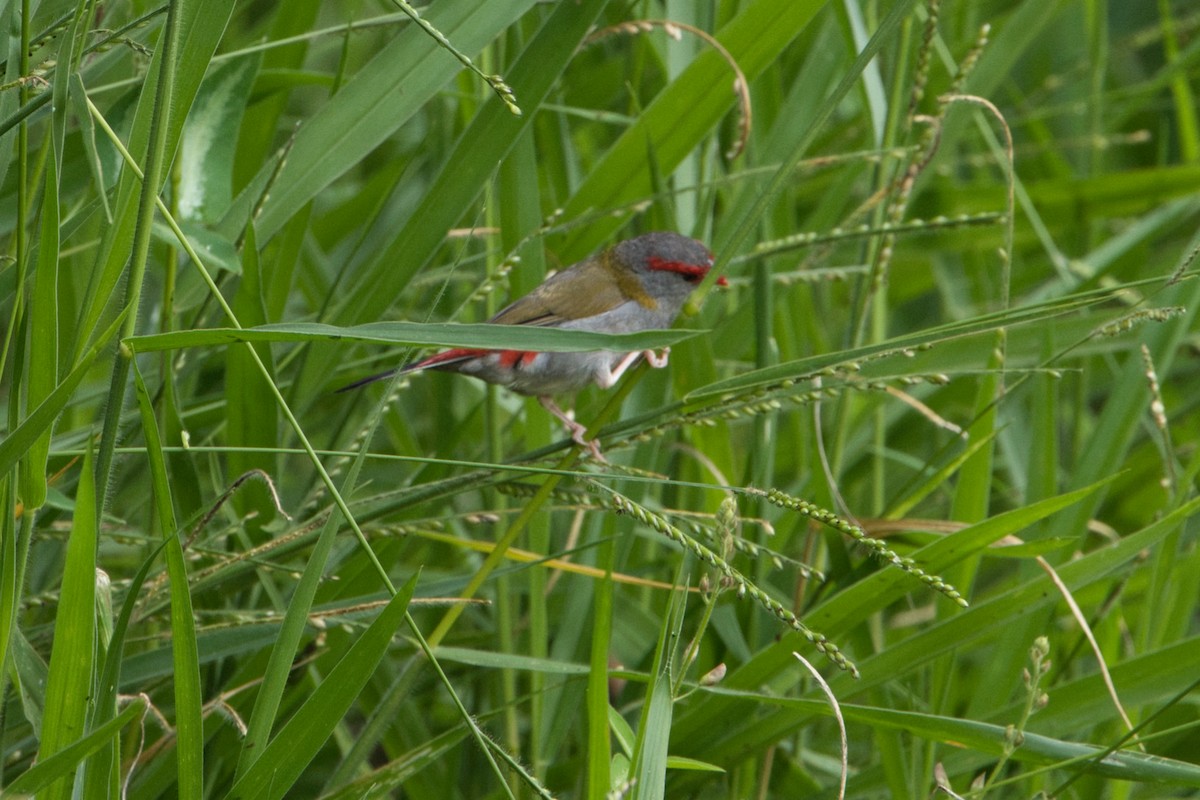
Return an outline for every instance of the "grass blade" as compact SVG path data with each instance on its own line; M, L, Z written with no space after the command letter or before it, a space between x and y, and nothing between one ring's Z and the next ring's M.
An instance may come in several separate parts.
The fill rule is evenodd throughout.
M258 759L235 784L228 795L232 798L284 798L288 792L360 693L389 647L392 637L404 620L418 577L416 573L394 596L291 719L283 726Z
M42 721L42 734L38 750L39 760L48 759L84 737L89 703L95 692L94 660L96 649L96 560L98 508L92 469L93 458L90 448L85 456L75 506L75 516L68 541L62 587L54 632L54 641L46 687L45 715ZM65 800L72 795L72 775L63 775L52 783L41 795L50 800Z

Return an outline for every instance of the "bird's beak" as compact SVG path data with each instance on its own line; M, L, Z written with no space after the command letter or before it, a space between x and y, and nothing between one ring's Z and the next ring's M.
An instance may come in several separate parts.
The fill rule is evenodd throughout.
M729 284L725 276L720 275L715 282L716 285L722 287L728 287ZM715 264L715 260L711 253L709 255L707 266L710 270Z

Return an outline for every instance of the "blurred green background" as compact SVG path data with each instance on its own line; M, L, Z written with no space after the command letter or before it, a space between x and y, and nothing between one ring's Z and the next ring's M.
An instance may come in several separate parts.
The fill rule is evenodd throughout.
M846 729L849 797L1000 797L1192 797L1200 783L1196 664L1200 662L1196 543L1198 223L1200 219L1200 10L1187 0L1017 2L441 0L415 10L392 2L22 2L0 2L7 31L0 108L0 402L0 787L17 796L490 798L495 797L837 798L844 757L833 704L794 652L824 675ZM616 389L575 397L576 418L598 430L611 466L584 459L537 403L453 374L420 374L340 395L334 390L437 346L493 341L447 323L479 323L548 275L622 238L665 228L708 242L731 286L698 291L666 370L635 369ZM563 347L552 331L532 331L531 346Z

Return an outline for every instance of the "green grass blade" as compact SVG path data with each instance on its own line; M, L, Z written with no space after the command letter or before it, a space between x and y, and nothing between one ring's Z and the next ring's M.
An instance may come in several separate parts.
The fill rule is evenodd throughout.
M1103 302L1104 298L1094 293L1085 293L1072 297L1027 307L974 316L969 319L926 328L917 333L900 335L884 342L809 357L757 370L719 381L691 392L686 399L690 401L813 376L822 370L835 365L856 363L888 352L900 352L962 337L978 335L1023 324L1044 323L1049 316L1064 314Z
M239 755L237 775L240 779L265 751L271 732L274 728L280 703L284 693L302 637L308 626L312 605L335 543L338 530L343 521L340 514L331 512L322 529L314 548L306 560L304 570L291 596L279 634L272 647L268 662L263 674L262 683L252 711ZM342 492L348 497L352 492L362 465L362 451L352 465L342 485Z
M129 702L120 713L48 758L42 759L5 788L7 793L15 797L37 794L57 780L67 780L77 772L81 763L91 754L116 741L122 729L135 720L142 718L147 710L148 704L145 697L138 697Z
M46 687L45 712L38 751L39 759L47 759L84 737L89 703L95 692L96 604L97 499L92 474L92 456L90 448L85 456L75 506L75 514L67 550L58 610L55 617L54 641ZM42 796L51 800L65 800L72 795L72 776L64 775L43 792Z
M565 206L563 216L570 221L592 211L615 209L652 194L648 154L655 153L660 173L669 173L712 132L713 128L737 101L732 92L714 91L714 86L730 86L729 66L716 52L708 51L700 55L660 93L591 170ZM715 34L751 82L781 55L826 4L825 0L798 0L786 3L762 0L742 6L737 16ZM620 221L605 219L570 233L560 255L568 261L583 257L618 226Z
M10 469L16 462L33 444L41 434L52 426L53 422L67 405L75 391L85 378L98 357L116 335L125 317L123 312L97 340L49 395L14 429L0 443L0 472Z
M1095 434L1087 438L1080 456L1079 467L1072 476L1072 482L1093 481L1119 463L1141 421L1138 411L1149 402L1144 376L1145 366L1137 354L1129 353L1119 374L1112 378L1112 390L1098 419ZM1182 341L1194 324L1197 307L1200 303L1200 282L1191 281L1169 288L1167 300L1178 302L1186 310L1182 316L1151 334L1147 343L1152 357L1164 375L1178 353ZM1082 536L1100 498L1093 502L1086 504L1076 511L1070 527Z
M168 107L157 110L155 100L159 73L163 66L163 48L157 48L144 79L127 147L144 169L175 153L187 113L192 105L209 64L234 8L233 0L183 0L171 5L178 19L179 46L169 67L174 77L169 88L171 100ZM129 169L123 169L116 193L113 224L106 227L96 260L80 320L75 348L77 354L85 350L129 262L134 244L134 231L138 216L139 196L143 193L142 180ZM162 126L159 154L152 162L146 159L152 128L156 122ZM151 198L159 192L163 177L156 174L159 180L145 190Z
M26 403L31 408L41 404L53 392L58 380L59 314L58 282L59 274L59 203L57 158L48 158L37 254L37 269L29 312L29 352ZM21 461L20 496L29 512L39 508L45 503L47 487L46 468L53 424L46 426Z
M99 689L93 715L89 727L95 731L110 724L117 714L121 673L124 663L127 634L136 602L161 549L165 546L165 540L147 556L131 580L105 652L105 659L100 674ZM100 796L111 790L115 765L119 764L117 740L113 740L111 750L89 760L86 772L85 796Z
M647 800L661 800L665 795L665 782L668 765L668 746L672 720L673 702L671 695L671 677L664 672L657 675L649 689L648 710L643 719L643 725L639 731L635 753L636 787L635 797Z
M149 394L138 368L133 364L135 386L143 427L161 533L165 540L165 552L170 583L175 721L177 740L178 788L180 798L203 798L204 765L203 760L204 733L202 717L203 705L200 677L199 653L186 564L178 534L165 459Z
M417 112L461 69L461 65L420 28L408 25L303 125L255 225L264 243L323 188L354 165ZM474 1L433 6L426 18L467 53L477 52L532 5L532 0ZM221 228L231 237L244 228L259 195L275 167L268 162L226 214Z
M251 344L257 350L257 360L267 367L268 376L259 372L256 362L242 346L226 350L225 414L226 442L233 446L259 448L261 452L232 452L227 459L227 478L230 482L255 469L270 475L279 475L279 460L268 452L280 446L278 406L262 401L269 391L265 381L275 381L275 367L272 353L268 344ZM253 225L247 228L244 244L242 278L232 306L239 322L245 326L266 323L266 313L262 292L262 274ZM235 510L246 520L249 535L256 540L263 536L263 529L276 515L275 503L268 486L256 481L247 484L232 498Z
M1048 576L1039 572L1038 576L952 617L873 656L856 660L864 678L857 683L843 674L834 677L829 684L840 697L886 685L947 654L969 647L1038 607L1057 602L1058 596ZM1146 548L1156 545L1200 509L1200 498L1155 523L1126 537L1116 544L1092 553L1061 568L1058 573L1070 590L1074 591L1101 579L1127 564ZM732 746L732 738L740 738L738 746L773 741L781 729L788 729L797 724L793 712L785 716L757 717L746 731L744 726L730 726L726 737L707 737L706 746L688 754L705 760L716 760L721 748ZM780 673L770 664L786 662L794 646L785 640L757 659L753 669L743 669L726 683L731 686L758 686ZM688 719L686 729L715 724L707 715L716 709L706 709L706 715ZM719 719L736 719L736 714L725 709ZM767 678L751 676L762 668L768 669Z
M295 714L280 730L261 756L234 785L229 794L230 798L284 798L374 673L377 665L387 651L393 636L403 621L420 573L413 575L389 602Z
M18 604L21 586L18 577L18 565L17 526L14 512L16 503L13 488L13 472L0 474L0 547L0 665L7 665L14 632L16 632ZM0 668L0 688L6 687L8 679L7 671Z
M1181 786L1200 786L1200 769L1197 765L1132 750L1119 751L1101 757L1104 748L1032 732L1025 732L1021 745L1012 756L1020 762L1064 769L1076 763L1108 779L1132 781L1159 782ZM891 709L857 706L849 704L841 706L846 721L855 721L949 744L996 757L1003 753L1007 729L1001 725ZM865 786L851 787L863 791Z
M684 619L685 597L682 593L672 592L667 599L667 611L662 620L651 673L653 678L647 689L647 698L640 717L631 765L631 777L634 781L635 795L639 800L658 800L664 796L669 742L674 708L673 688L676 653L675 645L678 641ZM680 564L676 581L682 581L687 561Z
M342 323L379 319L420 268L424 267L443 244L447 232L479 195L480 189L514 145L533 124L535 109L541 106L563 70L605 4L599 0L587 0L569 7L558 5L508 71L512 88L528 111L522 117L513 116L505 104L496 99L484 105L459 138L416 210L399 230L374 255L372 259L355 272L353 286L331 310L330 320ZM313 382L335 361L327 347L315 350L301 375L299 392L313 392ZM509 236L524 236L533 231L511 231Z
M346 327L315 323L280 323L240 329L224 328L170 332L129 337L123 341L139 353L195 347L211 347L243 342L324 342L369 343L412 346L426 346L580 352L601 349L631 351L672 345L704 333L696 330L655 330L623 334L610 334L585 331L508 325L390 322L379 322Z
M912 555L916 563L929 572L937 573L975 554L988 545L1082 501L1099 490L1098 485L1055 497L985 520L926 546ZM881 569L811 610L803 620L816 629L834 634L879 611L914 588L915 582L912 577L893 569ZM794 641L786 639L760 653L750 662L730 674L724 683L726 687L748 689L759 686L778 675L790 675L792 683L801 677L800 672L785 669L793 660ZM688 717L688 729L701 730L720 724L721 716L735 714L733 703L713 702L701 712ZM869 675L861 663L864 678L855 686L867 686L886 679L886 672ZM952 614L951 620L960 620L969 611Z
M587 797L593 800L604 800L612 789L610 767L612 755L609 719L616 712L611 709L609 694L609 663L611 647L613 608L612 604L613 590L611 577L614 555L614 544L610 540L601 546L598 556L599 565L606 570L606 579L600 582L595 589L590 667L588 677L586 704L588 719L587 765Z
M421 772L452 756L454 750L469 735L465 726L459 726L430 739L421 746L394 759L387 764L323 796L323 800L385 800L401 790L411 790L414 780L419 778Z

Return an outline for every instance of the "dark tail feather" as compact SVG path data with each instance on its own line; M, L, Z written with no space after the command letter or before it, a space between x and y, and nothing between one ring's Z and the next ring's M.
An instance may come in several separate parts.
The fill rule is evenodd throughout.
M428 368L439 369L451 368L453 365L467 361L487 352L486 350L459 348L442 352L421 360L409 363L400 367L366 377L344 387L338 389L333 393L344 393L381 380L387 379L398 373L404 373Z
M425 359L408 363L402 367L398 367L361 380L356 380L348 386L343 386L334 392L337 395L386 378L390 378L397 373L414 372L420 369L448 369L453 372L455 364L470 360L485 354L487 350L460 348L449 350L444 350Z
M372 375L340 388L333 393L343 393L360 388L366 385L386 379L402 371L403 368L396 368L387 371Z

